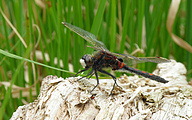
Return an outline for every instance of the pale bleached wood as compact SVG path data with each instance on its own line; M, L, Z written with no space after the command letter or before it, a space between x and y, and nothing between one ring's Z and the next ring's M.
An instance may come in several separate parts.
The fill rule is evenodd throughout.
M128 77L125 75L119 78L117 82L123 89L122 91L119 87L115 87L114 92L114 99L109 95L113 85L114 81L111 79L100 79L100 83L98 87L92 93L97 95L92 100L89 92L96 84L96 79L83 79L77 82L78 77L72 77L64 79L56 76L48 76L42 80L42 84L38 98L32 103L19 107L10 120L18 119L37 120L52 120L56 119L67 120L94 120L92 119L101 120L128 120L126 119L135 120L147 119L158 120L187 120L192 119L192 88L186 81L186 70L183 64L175 62L173 59L171 63L158 64L157 69L153 72L171 82L165 84L156 82L152 80L145 78L139 78L137 75Z

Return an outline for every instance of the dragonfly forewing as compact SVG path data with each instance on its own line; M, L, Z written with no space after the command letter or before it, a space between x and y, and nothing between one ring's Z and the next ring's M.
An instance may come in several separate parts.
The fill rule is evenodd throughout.
M106 52L107 49L105 45L103 45L105 44L97 40L95 35L84 30L78 27L77 27L65 22L62 22L62 24L63 24L68 28L74 32L79 35L95 47L92 47L97 50L105 50Z

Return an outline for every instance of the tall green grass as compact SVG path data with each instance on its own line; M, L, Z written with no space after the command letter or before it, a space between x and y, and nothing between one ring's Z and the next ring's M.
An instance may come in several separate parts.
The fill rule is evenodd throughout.
M23 101L31 102L36 98L39 93L40 85L39 79L40 80L48 75L54 75L61 76L65 78L73 75L69 67L69 63L73 65L74 72L77 72L81 67L78 60L85 54L94 52L92 48L87 47L88 43L79 36L72 32L60 23L64 21L70 23L96 35L100 41L104 43L110 51L114 52L131 54L136 48L135 43L145 52L135 54L135 56L161 56L166 58L170 58L170 56L178 61L184 63L189 71L192 71L191 59L191 53L182 48L173 42L166 28L166 21L171 1L163 0L159 1L155 0L126 0L113 0L109 1L105 0L81 0L57 0L56 2L53 0L46 1L42 4L36 2L32 0L22 1L23 0L15 1L0 0L0 5L3 12L24 40L23 43L4 18L2 14L0 14L0 49L4 51L0 53L0 95L1 99L0 104L0 119L9 119L18 106L23 105ZM181 2L179 11L174 24L173 31L175 34L184 39L190 44L192 39L191 32L192 24L191 20L192 14L191 15L192 2L189 0ZM18 90L19 96L12 95L12 85L16 85L24 88L30 86L34 85L34 87L27 89L28 96L23 95L24 90ZM155 69L156 64L150 64L138 65L137 68L151 72ZM42 59L35 55L37 50L39 50L42 54ZM2 82L10 83L10 86L5 86ZM21 57L9 57L13 54ZM191 72L187 74L189 79L191 76ZM45 57L48 55L49 60ZM35 61L37 62L31 62L30 60ZM40 39L38 43L38 38ZM33 90L35 88L35 93Z

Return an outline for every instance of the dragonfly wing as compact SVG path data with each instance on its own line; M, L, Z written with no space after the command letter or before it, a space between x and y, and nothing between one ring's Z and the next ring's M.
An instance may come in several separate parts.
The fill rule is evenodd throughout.
M125 64L129 65L133 65L139 63L145 62L147 61L143 61L138 58L137 57L125 54L113 53L109 53L115 55L118 59L122 59Z
M116 56L117 58L121 58L125 64L129 65L133 65L139 63L149 62L158 63L164 63L169 62L171 61L165 58L159 57L137 57L130 55L124 54L114 53L110 53Z
M106 46L102 42L97 40L95 35L84 30L80 28L65 22L62 22L62 24L63 24L68 28L74 32L79 35L95 47L92 47L97 50L107 50Z
M159 57L138 57L139 59L147 62L160 63L164 63L171 62L171 61L165 58Z

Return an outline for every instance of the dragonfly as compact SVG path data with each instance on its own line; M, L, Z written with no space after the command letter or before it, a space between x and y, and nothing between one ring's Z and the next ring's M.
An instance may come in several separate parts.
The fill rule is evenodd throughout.
M112 77L114 81L114 84L112 89L110 93L111 96L116 85L122 89L122 87L118 85L116 81L117 79L115 76L108 72L102 69L105 68L110 68L115 71L118 70L118 71L129 72L145 77L158 82L165 83L170 82L163 78L154 74L139 70L128 66L131 62L132 64L135 63L149 62L158 63L165 63L170 62L170 60L160 57L136 57L131 55L125 54L114 53L110 52L102 42L97 40L96 36L95 35L84 30L80 28L65 22L62 22L62 24L83 38L88 42L93 45L93 48L98 52L96 52L92 55L87 54L83 56L80 60L81 65L85 68L84 69L79 71L75 76L79 75L78 74L88 70L92 68L91 72L90 72L85 76L79 79L79 80L85 77L88 77L89 75L89 79L92 75L95 75L96 77L97 83L91 91L90 93L92 93L92 92L99 84L98 72L105 74L106 74Z

